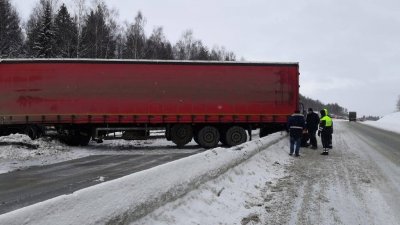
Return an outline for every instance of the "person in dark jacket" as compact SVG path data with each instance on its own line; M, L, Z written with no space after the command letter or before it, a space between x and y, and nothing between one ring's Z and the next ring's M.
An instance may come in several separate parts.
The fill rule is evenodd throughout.
M304 129L303 132L301 140L301 147L308 147L311 145L307 142L310 140L310 137L306 129Z
M295 152L295 156L299 156L299 151L304 128L305 128L305 122L304 115L300 114L299 110L296 110L294 114L293 114L289 117L287 125L290 133L290 151L289 155L293 155Z
M309 108L306 120L306 126L310 140L311 148L313 149L317 149L317 144L316 133L318 129L318 124L319 126L320 120L318 114L314 112L312 108Z
M319 125L318 136L321 136L321 140L323 147L324 151L323 149L322 155L327 155L329 154L328 150L331 149L332 149L332 140L333 126L333 122L331 118L329 117L327 109L324 109L320 111L321 115L320 123Z

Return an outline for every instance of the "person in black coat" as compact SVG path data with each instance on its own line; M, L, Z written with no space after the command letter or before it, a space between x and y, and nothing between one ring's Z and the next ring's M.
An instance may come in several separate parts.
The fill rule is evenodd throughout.
M289 155L293 155L295 152L295 156L299 156L299 151L304 128L305 128L305 122L304 115L300 114L299 110L296 110L295 113L290 116L287 123L287 126L289 130L290 134L290 151Z
M306 126L310 140L311 148L313 149L317 149L317 144L316 133L318 129L318 124L319 126L320 120L318 114L314 112L312 108L309 108L306 120Z

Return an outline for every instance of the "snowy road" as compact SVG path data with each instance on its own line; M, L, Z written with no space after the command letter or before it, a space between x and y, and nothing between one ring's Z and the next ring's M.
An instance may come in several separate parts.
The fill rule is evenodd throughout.
M384 131L357 123L350 123L346 121L335 121L335 129L333 139L334 148L327 157L319 154L322 152L302 147L300 159L288 156L288 143L287 139L268 149L214 181L206 183L186 196L162 207L132 224L268 224L400 224L400 166L400 135ZM276 159L281 165L272 163Z
M24 170L0 174L0 214L8 212L16 209L52 198L64 194L69 194L77 190L103 182L117 178L158 165L195 154L195 152L191 153L174 153L168 154L138 155L96 155L40 167L32 167Z
M356 123L342 122L336 122L333 142L334 148L327 157L319 155L320 151L306 149L301 159L295 160L287 167L288 175L278 181L278 186L282 187L284 191L277 196L278 201L273 204L267 220L269 223L282 224L400 224L400 172L400 135ZM294 185L286 185L289 183Z
M346 121L334 121L335 129L333 137L333 149L328 157L320 155L321 151L302 148L300 159L288 155L289 137L279 133L230 149L219 148L197 154L190 157L104 183L28 207L0 215L0 223L9 224L69 224L72 219L78 224L84 223L89 224L211 224L296 224L300 225L313 224L400 224L400 143L400 135L357 123L350 123Z

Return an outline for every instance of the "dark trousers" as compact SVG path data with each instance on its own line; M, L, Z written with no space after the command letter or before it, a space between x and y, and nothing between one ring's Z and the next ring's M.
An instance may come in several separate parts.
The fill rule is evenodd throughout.
M332 133L330 132L322 132L321 135L321 141L324 149L325 148L332 148Z
M300 146L301 142L301 137L290 137L290 152L292 155L294 151L297 156L299 153Z
M309 137L310 139L310 143L313 147L317 147L316 131L317 130L308 130Z

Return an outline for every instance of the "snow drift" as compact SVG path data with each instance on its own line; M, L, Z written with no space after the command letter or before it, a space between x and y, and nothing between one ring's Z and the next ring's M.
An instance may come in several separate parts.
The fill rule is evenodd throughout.
M377 121L369 121L363 122L368 125L369 125L382 129L398 133L400 133L400 112L394 112L396 113L389 114L383 117Z

